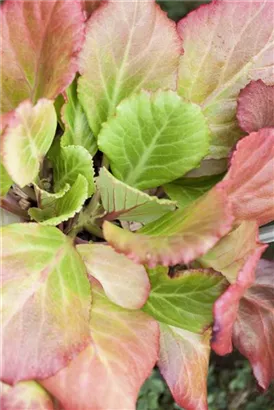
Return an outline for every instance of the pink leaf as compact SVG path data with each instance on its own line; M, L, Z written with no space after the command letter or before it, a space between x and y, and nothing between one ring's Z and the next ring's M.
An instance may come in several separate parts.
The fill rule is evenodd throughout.
M38 378L46 378L54 374L68 363L90 343L89 320L91 300L90 284L87 278L84 263L74 248L71 239L62 234L57 228L28 223L7 225L1 229L2 244L1 277L2 305L1 320L3 336L2 341L3 351L2 355L1 380L10 384L23 380Z
M215 303L214 308L214 313L215 321L213 331L212 347L218 355L223 355L232 351L232 334L233 328L238 312L239 303L246 290L252 285L255 279L255 272L256 266L262 254L267 247L258 241L258 229L255 222L245 222L233 232L221 240L209 253L208 258L205 255L206 266L211 266L223 273L231 284L229 288L224 293Z
M95 410L135 410L135 405L139 389L152 370L158 355L159 333L157 322L141 311L129 311L112 304L104 295L99 284L93 283L93 304L90 325L92 344L76 358L71 363L68 367L62 370L54 376L41 383L55 396L67 410L81 410L86 409Z
M236 116L237 100L240 90L252 80L262 79L266 84L273 85L274 49L273 16L273 0L223 1L211 1L210 4L204 5L190 13L178 23L178 31L181 37L184 50L180 63L178 82L178 93L189 101L200 104L207 119L212 133L211 145L208 157L217 159L227 157L234 144L244 135L238 124Z
M254 374L261 388L267 389L271 380L274 379L274 346L273 342L274 338L274 261L261 260L258 265L256 272L256 280L253 286L247 290L240 302L238 314L233 330L233 344L250 362L253 368Z
M229 199L232 202L233 212L237 220L255 220L262 225L274 220L274 159L274 128L270 129L263 129L257 132L252 133L240 141L237 145L236 150L233 154L229 171L227 175Z
M6 0L1 7L2 37L2 62L1 66L2 78L2 112L12 111L21 101L30 98L34 104L41 96L52 100L67 87L73 79L78 68L76 57L82 45L84 38L84 18L80 1L76 0L64 1L53 0L49 1L39 0L28 1L20 0Z
M26 382L21 382L12 387L6 384L0 383L1 394L0 401L1 409L4 410L55 410L50 396L39 384L34 381L28 381Z
M254 132L259 130L262 128L267 128L274 127L274 85L270 86L266 85L261 79L256 81L252 81L243 89L241 91L238 98L237 117L240 127L248 133Z
M168 213L156 221L148 224L142 230L137 233L133 233L122 229L106 221L104 222L103 229L106 240L119 252L123 253L132 259L136 262L146 264L151 267L161 264L165 266L174 265L178 263L187 263L206 253L223 236L231 229L233 218L230 212L230 208L225 190L227 185L223 183L215 187L205 195L189 206L188 208Z
M161 88L176 88L176 75L181 49L179 37L174 24L153 0L145 0L121 1L111 0L106 2L94 12L87 23L86 38L80 57L80 70L81 75L78 88L80 101L86 113L91 128L95 135L99 133L102 123L106 121L110 115L113 115L117 106L123 99L144 88L152 91Z
M77 249L81 256L86 266L88 273L99 281L103 287L109 299L120 306L129 309L137 309L142 307L146 301L148 297L150 289L150 283L145 268L141 265L137 265L125 256L117 253L109 246L101 244L89 244L85 245L78 245Z
M160 326L160 355L158 363L159 368L169 387L177 403L188 410L207 410L207 378L210 349L210 343L211 329L207 330L203 335L196 334L185 330L162 324Z

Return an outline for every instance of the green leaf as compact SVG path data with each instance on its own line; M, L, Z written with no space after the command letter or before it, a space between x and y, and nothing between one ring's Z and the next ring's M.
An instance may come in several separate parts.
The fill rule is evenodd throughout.
M75 182L69 190L70 191L64 192L67 188L68 184L66 184L64 189L57 194L54 194L56 198L48 197L43 202L47 204L44 209L34 208L30 208L28 212L32 219L45 225L56 225L71 218L80 211L84 203L88 196L88 184L86 178L79 174Z
M163 323L198 333L204 330L213 320L212 310L214 302L221 294L224 290L227 281L223 277L212 270L191 270L178 272L175 278L170 278L164 269L155 269L148 271L151 284L151 289L149 297L143 308L143 310L159 321Z
M2 197L6 195L10 188L12 184L12 180L4 167L0 161L0 196Z
M94 174L93 163L92 158L86 149L80 146L70 146L66 147L56 147L51 152L49 156L53 166L54 190L56 192L63 189L66 184L72 185L76 180L80 174L86 178L88 182L88 196L90 196L94 193L95 189L94 180Z
M209 190L223 178L223 174L221 175L215 175L207 177L195 178L181 178L174 181L164 186L164 190L171 199L177 202L179 207L185 207L187 206L196 200Z
M2 319L3 345L2 378L10 384L23 380L48 378L66 365L81 351L85 348L90 341L89 320L91 300L91 291L84 264L80 256L76 251L71 239L62 234L57 228L45 226L34 223L27 224L12 224L1 229L2 245L2 255L1 266L4 274L2 278Z
M197 105L186 102L173 91L159 91L153 94L144 91L123 101L117 108L116 116L105 123L98 137L98 144L100 148L109 158L112 171L117 178L130 185L143 190L164 184L180 177L190 170L198 166L202 158L207 154L209 143L209 131L204 117Z
M90 128L85 114L79 102L77 95L77 84L76 79L69 87L66 92L68 100L68 102L64 105L62 119L66 126L65 128L65 132L62 137L61 142L61 146L76 145L83 146L93 157L98 149L96 140Z
M7 171L15 183L22 187L34 181L39 172L40 164L50 147L54 137L57 125L57 118L53 102L42 98L34 107L29 101L25 101L19 105L12 116L9 120L8 125L5 129L3 136L2 148L3 152L3 163Z
M109 172L104 168L102 168L97 179L96 183L101 195L103 206L107 213L104 219L111 220L118 219L124 221L131 221L143 223L147 223L156 220L165 214L170 211L175 210L176 203L165 199L159 199L155 196L151 196L136 189L131 187L124 183L118 180Z

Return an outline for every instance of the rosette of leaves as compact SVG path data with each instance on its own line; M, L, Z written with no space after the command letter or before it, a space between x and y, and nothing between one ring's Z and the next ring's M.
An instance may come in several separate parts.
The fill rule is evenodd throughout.
M207 408L206 382L210 348L222 355L230 352L233 345L249 359L260 387L266 390L274 374L273 325L273 262L259 261L266 246L258 240L258 227L274 219L273 187L274 125L269 105L273 100L273 1L213 2L189 14L176 26L153 0L120 2L110 0L102 3L85 1L24 1L6 0L1 6L2 38L1 207L18 221L2 227L2 349L2 404L4 409L24 408L51 409L57 406L66 409L134 409L140 387L157 364L178 404L188 410L203 410Z

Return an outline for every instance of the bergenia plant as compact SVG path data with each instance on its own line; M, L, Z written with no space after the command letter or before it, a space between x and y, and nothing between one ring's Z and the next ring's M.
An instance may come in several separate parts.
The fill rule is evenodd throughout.
M260 260L267 245L259 241L259 227L274 220L274 4L272 0L214 1L195 10L175 25L153 0L110 0L102 2L71 0L5 0L1 6L2 38L1 72L2 76L1 201L4 223L12 213L14 223L2 227L2 390L1 403L4 410L32 409L131 410L135 408L139 389L157 364L178 405L188 410L207 410L206 385L210 348L222 356L236 348L249 359L260 388L267 389L274 375L274 261Z

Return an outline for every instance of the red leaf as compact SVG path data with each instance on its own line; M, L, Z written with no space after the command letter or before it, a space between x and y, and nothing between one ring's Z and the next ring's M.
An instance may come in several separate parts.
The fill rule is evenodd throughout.
M130 311L119 307L110 302L104 295L100 286L92 281L93 299L90 327L92 342L90 346L71 362L69 366L63 369L54 376L41 382L61 403L66 410L81 410L85 409L94 410L134 410L139 389L154 367L158 355L159 331L157 322L141 311Z
M261 79L256 81L251 81L240 93L238 98L237 117L240 127L248 133L255 132L262 128L267 128L274 127L274 85L270 86L265 84Z
M269 385L270 381L274 378L274 289L274 261L261 260L258 265L256 272L256 280L253 286L247 290L240 302L238 314L233 330L233 344L250 362L253 368L254 374L261 388L266 389Z
M34 104L41 96L52 100L67 87L73 79L78 68L76 56L81 47L84 40L84 18L80 1L76 0L64 1L53 0L49 1L39 0L28 1L20 0L6 0L1 8L2 36L1 40L2 50L1 68L2 76L2 112L12 111L21 101L30 98Z
M203 335L196 334L188 331L161 324L160 327L161 334L160 339L160 357L158 363L159 368L169 387L177 403L188 410L207 410L207 377L210 348L210 341L211 329L207 330Z
M274 128L270 129L263 129L257 132L252 133L240 141L237 145L236 150L233 154L229 171L225 179L229 181L228 188L229 198L232 202L233 212L237 220L255 220L262 225L274 220Z
M218 243L215 250L216 260L214 264L215 269L219 269L227 278L231 284L229 288L224 293L215 303L214 308L214 313L215 321L213 331L212 347L218 355L223 355L232 352L232 336L233 326L237 317L239 304L240 300L246 291L253 283L255 279L255 272L256 266L266 246L258 242L258 230L255 222L249 224L247 223L243 224L237 229ZM214 248L209 252L214 256ZM239 249L236 253L234 248ZM248 235L248 240L245 236Z

